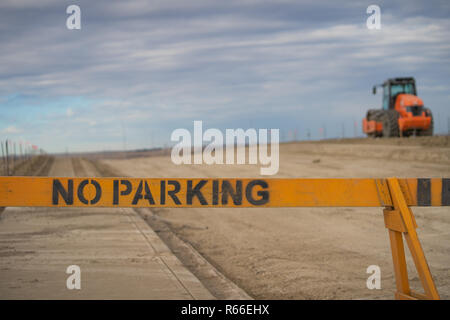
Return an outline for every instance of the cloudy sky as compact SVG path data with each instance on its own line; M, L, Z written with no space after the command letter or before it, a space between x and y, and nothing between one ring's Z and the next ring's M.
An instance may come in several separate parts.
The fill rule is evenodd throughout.
M291 139L295 129L298 138L305 139L308 129L313 138L321 138L324 126L328 137L350 136L354 136L354 123L358 125L357 134L361 135L361 120L368 108L380 108L381 95L371 96L371 86L389 77L415 76L419 95L434 112L437 132L446 133L450 114L450 1L372 1L230 0L224 1L188 0L119 1L1 0L0 5L0 140L31 141L50 152L123 149L125 143L127 149L161 146L170 142L170 133L177 128L192 128L194 120L203 120L204 127L227 128L280 128L282 139ZM381 30L368 30L366 26L366 9L371 3L381 6ZM66 9L71 3L81 7L81 30L67 30L66 25Z

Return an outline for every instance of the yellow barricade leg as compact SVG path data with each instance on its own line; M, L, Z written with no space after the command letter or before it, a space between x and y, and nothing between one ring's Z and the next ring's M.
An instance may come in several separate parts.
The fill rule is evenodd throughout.
M411 210L407 205L406 201L397 178L389 178L388 181L389 190L391 195L393 206L384 210L385 226L389 229L389 233L393 260L397 289L396 298L404 300L419 299L440 299L416 231L417 225L413 214ZM426 295L416 293L410 290L402 235L404 235L415 264L420 279Z

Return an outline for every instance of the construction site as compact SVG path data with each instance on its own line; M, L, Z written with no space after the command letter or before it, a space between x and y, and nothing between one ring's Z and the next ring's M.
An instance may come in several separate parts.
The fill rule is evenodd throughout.
M302 300L385 300L450 300L450 32L450 6L442 1L398 0L374 4L348 1L272 0L237 1L191 0L74 1L70 4L55 0L42 1L0 1L0 303L7 304L14 300L83 300L147 300L144 309L165 311L168 318L277 317L285 310L298 314ZM315 305L314 309L335 310Z

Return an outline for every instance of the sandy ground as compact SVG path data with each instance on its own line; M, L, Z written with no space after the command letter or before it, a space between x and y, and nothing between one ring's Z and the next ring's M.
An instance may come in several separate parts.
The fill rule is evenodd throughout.
M373 208L306 208L252 209L152 209L151 214L170 228L173 233L193 247L221 272L255 298L274 299L392 299L395 289L389 241L381 209ZM298 143L282 145L280 149L280 171L275 177L308 177L315 178L336 177L450 177L450 150L447 140L442 143L410 143L406 144L370 142ZM450 299L450 207L445 207L413 208L419 227L418 232L441 297L445 299ZM139 177L259 177L259 166L242 165L238 166L174 165L167 156L124 159L106 159L100 160L117 174ZM367 275L366 270L369 265L380 265L382 278L382 290L369 290L366 286ZM422 291L412 260L408 254L408 264L412 289Z

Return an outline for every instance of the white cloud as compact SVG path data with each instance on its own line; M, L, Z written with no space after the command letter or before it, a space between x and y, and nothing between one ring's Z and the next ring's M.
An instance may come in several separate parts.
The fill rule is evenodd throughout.
M2 133L7 134L17 134L22 132L22 130L13 125L7 127L2 130Z

